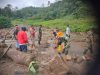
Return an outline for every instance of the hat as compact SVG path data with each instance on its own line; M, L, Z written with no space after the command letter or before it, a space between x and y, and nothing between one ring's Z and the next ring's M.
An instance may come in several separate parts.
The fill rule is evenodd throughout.
M58 37L62 37L64 35L63 32L58 32L57 35Z

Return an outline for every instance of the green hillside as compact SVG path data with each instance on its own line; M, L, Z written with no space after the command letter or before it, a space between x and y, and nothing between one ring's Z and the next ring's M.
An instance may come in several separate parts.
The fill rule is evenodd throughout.
M95 20L92 18L82 18L76 19L72 18L72 16L67 17L66 15L66 17L58 19L45 21L46 20L39 20L29 19L23 20L19 19L12 21L13 24L17 24L21 25L19 24L28 25L26 24L31 25L37 26L41 24L42 25L45 27L50 28L57 28L63 30L64 32L67 25L68 23L70 25L71 29L71 31L76 32L82 32L87 31L95 25Z

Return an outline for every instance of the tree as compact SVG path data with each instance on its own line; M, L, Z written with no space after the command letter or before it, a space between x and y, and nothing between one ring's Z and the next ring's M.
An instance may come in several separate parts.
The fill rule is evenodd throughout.
M50 6L51 2L49 0L48 2L48 6Z
M6 28L11 27L11 20L8 18L4 17L0 17L0 28Z
M58 18L60 18L70 15L74 16L74 18L82 18L87 16L91 16L91 12L92 12L86 1L86 0L85 1L81 0L72 0L74 1L68 0L56 0L56 2L54 3L50 3L50 1L48 0L48 5L51 5L47 7L43 6L45 5L43 3L41 7L31 7L33 6L29 7L26 7L21 9L17 9L17 6L13 12L11 8L12 7L9 3L4 9L0 9L0 15L11 18L18 18L23 19L33 17L35 18L33 19L37 19L50 20Z
M8 18L12 17L12 13L13 14L11 9L11 5L10 4L6 4L8 5L3 9L3 15L6 17L10 17Z
M55 0L56 2L61 1L63 0Z

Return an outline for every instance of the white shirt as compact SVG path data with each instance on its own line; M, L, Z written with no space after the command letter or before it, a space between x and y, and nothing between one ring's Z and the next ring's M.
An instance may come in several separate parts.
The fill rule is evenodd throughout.
M66 29L66 34L69 35L70 35L70 28L68 26Z

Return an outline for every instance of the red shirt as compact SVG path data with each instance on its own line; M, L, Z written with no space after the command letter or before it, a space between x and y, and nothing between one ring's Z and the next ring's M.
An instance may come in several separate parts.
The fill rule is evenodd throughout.
M31 37L35 37L35 28L34 30L31 26L29 30L30 30L30 35Z
M19 31L17 37L19 45L20 44L27 44L28 42L27 33L24 31Z

